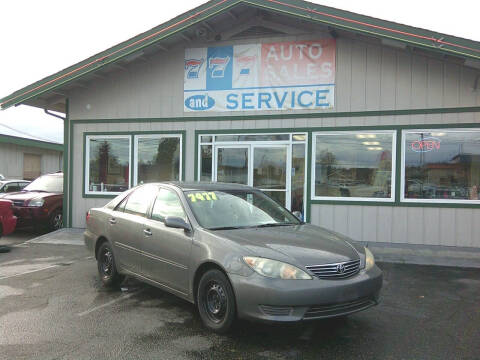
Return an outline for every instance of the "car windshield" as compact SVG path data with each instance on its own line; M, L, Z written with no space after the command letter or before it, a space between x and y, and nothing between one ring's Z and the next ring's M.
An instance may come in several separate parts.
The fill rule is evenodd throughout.
M63 177L56 175L46 175L40 177L36 179L24 188L23 190L30 191L55 192L58 193L63 193Z
M185 192L187 200L199 224L204 228L211 230L220 230L246 228L294 225L298 225L302 223L293 215L273 200L259 191L239 190L205 191L197 190Z

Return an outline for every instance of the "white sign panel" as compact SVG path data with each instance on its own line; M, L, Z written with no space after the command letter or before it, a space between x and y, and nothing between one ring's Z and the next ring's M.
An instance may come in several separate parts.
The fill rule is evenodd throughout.
M256 111L273 110L330 109L334 107L335 71L335 39L320 39L322 40L228 46L205 48L185 49L184 84L184 112L203 111Z

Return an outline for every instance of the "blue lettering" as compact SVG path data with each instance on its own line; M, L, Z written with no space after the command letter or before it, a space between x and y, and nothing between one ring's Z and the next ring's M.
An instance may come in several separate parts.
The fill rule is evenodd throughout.
M298 101L297 101L300 106L305 107L309 107L313 105L313 102L311 101L307 104L303 103L302 100L303 95L308 94L311 96L309 97L313 97L313 93L310 91L306 90L301 92L300 92L298 96Z
M322 94L329 93L329 90L316 90L316 104L314 104L318 107L322 107L329 106L329 103L327 102L321 102L322 100L326 100L326 95L324 95Z
M291 104L291 108L294 109L295 107L295 91L292 91Z
M243 93L242 96L242 109L254 109L254 106L252 105L246 105L252 103L252 98L254 95L254 93Z
M233 93L227 95L227 101L228 103L226 107L230 110L234 110L238 108L238 101L237 99L238 95Z
M278 109L282 109L285 101L287 97L288 93L286 92L283 93L283 96L281 100L280 100L276 91L274 92L273 93L276 100L277 106Z
M258 93L258 105L259 109L262 109L262 103L266 103L265 104L268 109L271 109L270 100L271 102L272 96L270 93Z

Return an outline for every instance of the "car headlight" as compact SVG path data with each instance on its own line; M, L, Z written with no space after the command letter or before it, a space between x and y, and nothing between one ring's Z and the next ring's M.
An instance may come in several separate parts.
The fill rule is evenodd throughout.
M38 199L33 199L28 202L28 206L31 207L40 207L44 205L44 199L40 198L36 198Z
M375 260L373 255L369 249L365 247L365 269L366 271L372 268L375 264Z
M302 270L292 265L278 261L264 258L247 256L243 258L246 264L259 274L263 276L272 278L291 279L311 280L313 278Z

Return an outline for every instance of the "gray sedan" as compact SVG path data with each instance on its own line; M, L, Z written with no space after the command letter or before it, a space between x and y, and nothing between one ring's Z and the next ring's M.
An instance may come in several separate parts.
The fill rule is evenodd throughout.
M217 332L226 332L236 318L281 322L317 319L345 315L376 305L382 284L382 272L376 265L370 251L349 241L349 239L320 227L304 223L261 191L242 185L211 183L159 183L138 186L120 195L103 207L91 209L87 215L87 228L84 234L85 244L96 257L101 280L107 286L119 285L125 275L130 275L172 293L197 305L199 313L206 327Z

